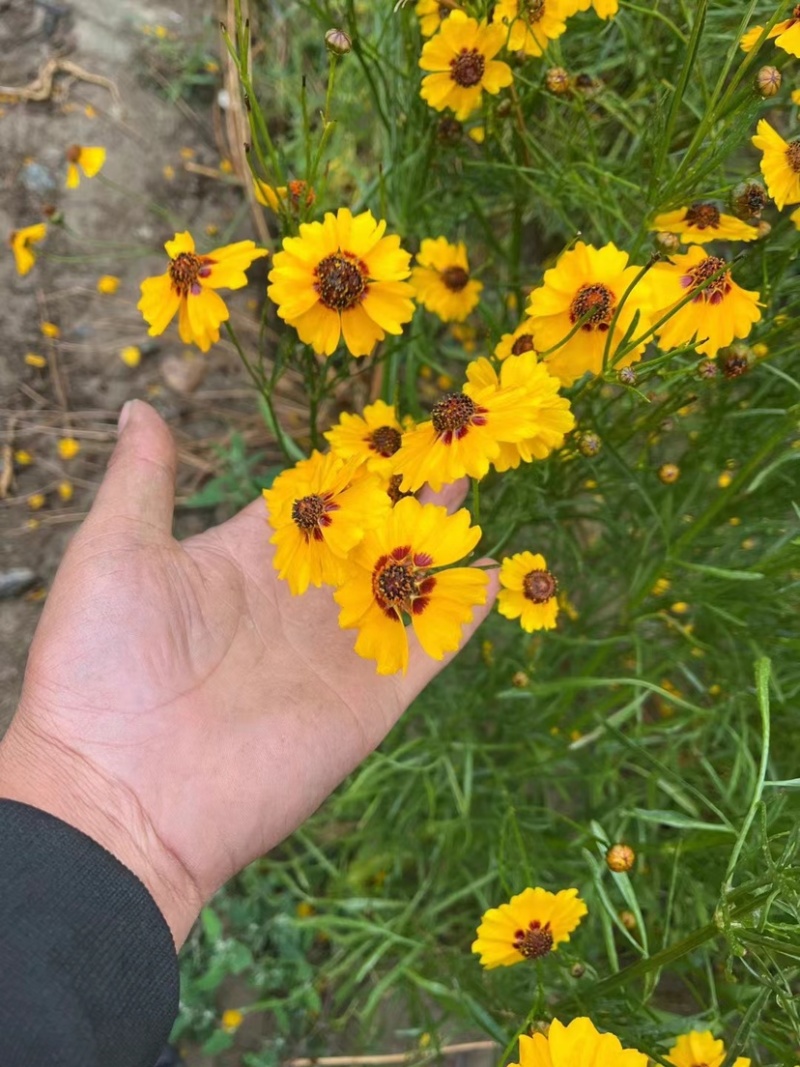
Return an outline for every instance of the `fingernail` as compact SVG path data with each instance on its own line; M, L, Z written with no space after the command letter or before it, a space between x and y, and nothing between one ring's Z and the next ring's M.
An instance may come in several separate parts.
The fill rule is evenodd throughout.
M122 407L118 420L118 432L122 433L129 419L134 401L129 400Z

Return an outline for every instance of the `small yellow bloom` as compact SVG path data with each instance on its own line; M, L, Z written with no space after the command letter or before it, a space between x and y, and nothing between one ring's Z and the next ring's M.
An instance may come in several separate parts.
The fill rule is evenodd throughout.
M740 517L734 516L728 519L728 524L734 527L740 526L742 521Z
M532 5L526 0L499 0L494 9L494 20L505 22L508 27L508 48L512 51L520 51L531 56L541 56L548 47L551 41L562 35L566 29L566 18L578 9L575 0L540 0Z
M716 683L709 686L708 691L709 695L716 697L720 695L722 691L722 687Z
M502 966L511 966L529 960L542 958L558 948L559 944L570 940L570 936L587 912L587 907L574 887L554 893L539 887L528 887L508 902L485 912L477 931L477 937L471 947L473 952L480 955L480 962L487 970Z
M61 458L66 461L70 460L76 456L80 451L80 443L75 439L71 437L59 439L57 445L57 449Z
M796 105L800 107L800 89L792 90L791 97L792 102Z
M60 498L64 503L68 502L72 499L74 492L74 488L71 482L67 480L63 480L58 483L57 491Z
M671 1048L666 1060L678 1067L720 1067L726 1057L725 1045L722 1040L715 1040L711 1031L694 1031L677 1037L675 1045ZM744 1057L738 1057L735 1061L733 1067L750 1067L751 1059Z
M382 476L391 476L393 466L391 458L400 449L403 430L398 420L395 408L378 399L372 404L365 407L361 415L342 413L338 424L324 434L331 446L331 452L347 460L356 457L366 465L366 469Z
M658 469L658 478L665 484L673 484L680 478L680 469L675 463L665 463Z
M92 105L88 104L84 108L84 113L87 118L93 119L97 117L97 111Z
M519 619L523 629L529 633L535 630L555 628L559 607L557 595L558 585L556 578L548 569L543 556L526 551L503 560L500 571L500 590L497 601L499 613L509 619Z
M174 167L170 164L166 164L162 169L162 174L165 179L170 182L174 180L176 173Z
M471 18L463 11L455 9L442 24L438 33L423 46L419 64L422 70L429 72L422 80L420 95L437 112L448 108L454 111L457 120L463 121L480 106L484 90L493 96L513 82L512 70L506 63L493 59L506 43L508 29L498 18L491 24Z
M227 1033L232 1034L236 1032L241 1025L244 1019L243 1013L236 1009L229 1009L223 1012L221 1019L221 1028Z
M533 339L534 322L526 318L512 333L503 335L493 351L497 359L502 361L513 355L521 355L527 352L536 351Z
M47 231L46 223L39 223L13 231L9 235L8 242L14 256L17 271L20 276L28 274L35 262L35 255L32 251L30 246L45 239Z
M751 351L756 358L765 358L769 353L769 347L764 343L757 343L752 346ZM798 209L799 213L800 209Z
M129 367L134 368L138 366L141 360L141 351L139 347L135 346L124 346L119 352L119 358Z
M670 581L666 578L660 576L656 581L651 591L652 596L660 596L667 592L671 585Z
M43 336L52 339L56 339L60 337L60 328L54 323L47 321L40 323L40 330Z
M729 487L733 480L733 474L729 471L724 471L719 476L717 480L717 484L719 488L724 489Z
M27 501L28 507L32 510L39 510L45 505L46 501L44 494L40 493L36 493L27 497Z
M145 279L141 284L141 298L137 305L148 325L150 337L162 334L177 313L179 317L179 335L185 344L195 343L204 353L219 340L221 324L229 318L228 308L216 290L220 288L239 289L247 284L246 271L255 260L268 254L266 250L260 249L249 239L216 249L203 256L196 253L194 240L187 231L175 235L165 246L170 262L167 272L162 275Z
M229 174L233 173L233 165L231 161L227 158L221 160L219 167L221 173L225 174Z
M605 20L615 16L618 12L619 6L619 0L565 0L568 16L578 11L585 11L593 7L598 17Z
M721 212L713 202L698 201L688 206L657 215L650 229L659 232L672 232L680 236L683 240L701 244L716 240L747 241L755 240L759 235L758 229L735 217Z
M671 604L670 610L675 614L681 615L686 614L690 611L690 605L686 602L679 601Z
M66 187L70 189L78 188L80 181L79 167L87 178L92 178L100 172L106 160L106 149L102 147L88 147L75 144L66 151L67 167Z
M303 180L298 179L289 181L287 185L275 188L260 179L254 179L254 190L257 201L277 213L287 208L296 215L305 207L309 207L314 204L316 197L314 190Z
M100 293L108 295L112 295L117 292L120 285L120 277L109 275L102 275L97 282L97 288Z
M195 150L190 147L181 147L180 152L180 157L185 160L190 160L194 158L195 154Z
M412 269L410 282L414 289L416 299L429 311L435 314L444 322L463 322L478 303L483 283L470 277L466 248L462 241L452 245L444 236L433 239L424 239L416 259L417 265Z
M774 130L766 119L761 119L757 126L757 133L752 139L753 145L763 153L760 166L768 190L780 211L787 205L800 202L800 138L787 142Z
M14 452L14 461L20 466L30 466L33 462L33 457L31 453L25 450L18 450Z
M299 901L295 910L298 918L307 918L312 916L316 913L314 907L309 903L305 901Z
M24 361L27 365L39 369L44 369L47 365L47 359L40 355L28 352L24 357Z

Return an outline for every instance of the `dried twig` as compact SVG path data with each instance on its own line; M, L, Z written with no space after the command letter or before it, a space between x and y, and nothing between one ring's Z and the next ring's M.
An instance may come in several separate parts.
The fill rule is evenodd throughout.
M426 1049L418 1048L405 1053L356 1056L334 1056L314 1058L299 1058L286 1061L283 1067L351 1067L351 1065L375 1065L402 1064L434 1058L453 1056L472 1051L490 1051L498 1047L493 1041L475 1041L448 1045L440 1048Z

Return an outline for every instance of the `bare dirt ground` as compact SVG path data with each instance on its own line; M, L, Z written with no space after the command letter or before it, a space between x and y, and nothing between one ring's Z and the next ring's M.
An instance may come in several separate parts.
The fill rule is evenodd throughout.
M18 277L10 251L0 252L0 573L27 567L37 576L31 589L0 601L0 734L17 702L29 643L49 584L72 533L88 509L113 444L118 410L129 397L149 399L170 423L180 446L179 505L220 463L215 445L224 446L236 430L251 447L273 451L233 348L222 342L206 356L182 346L174 326L161 338L150 340L136 305L141 280L166 268L162 242L186 227L207 247L255 234L238 177L226 172L225 114L216 103L224 74L214 1L153 0L0 0L0 87L29 87L52 58L65 58L89 77L57 72L51 90L38 100L0 99L0 235L39 221L50 208L63 213L63 226L52 225L32 272ZM103 145L108 154L103 173L74 191L65 190L65 150L72 144ZM256 339L267 268L257 263L249 290L232 295L233 320L245 338ZM185 74L180 56L214 55L201 90L172 101L167 94ZM179 509L175 532L181 537L212 523L214 512ZM67 435L80 441L81 452L68 462L60 458L56 442ZM97 292L97 280L103 273L119 276L122 283L114 296ZM133 370L120 359L119 350L130 344L142 348L142 362ZM45 339L39 326L46 321L59 325L60 338ZM62 500L57 487L67 479L74 489L71 500ZM41 510L31 510L29 497L42 493L46 501ZM29 352L47 359L40 369L25 361ZM27 451L33 460L25 467L13 457Z

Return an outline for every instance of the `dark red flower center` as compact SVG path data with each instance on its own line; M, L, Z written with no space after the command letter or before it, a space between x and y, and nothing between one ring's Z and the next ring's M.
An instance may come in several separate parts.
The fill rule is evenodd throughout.
M514 937L514 948L518 951L527 959L537 959L546 955L552 950L553 940L549 921L542 926L538 919L530 922L527 930L516 930Z
M702 202L696 202L686 211L686 222L701 230L708 228L718 229L720 222L720 212L716 206L710 203Z
M681 283L684 288L695 289L704 286L693 299L693 303L704 301L713 305L719 304L731 289L732 285L729 271L719 274L727 265L726 261L719 257L709 256L695 266L690 268L687 275L682 276ZM712 282L708 280L715 275L719 275Z
M451 77L458 85L464 88L471 88L481 83L485 70L485 56L474 48L470 49L462 48L458 55L450 60Z
M197 295L202 291L198 279L208 277L211 273L211 265L215 262L207 257L201 257L192 252L183 252L170 262L169 273L173 288L178 292L181 297L186 297L189 293Z
M378 559L373 570L372 583L373 595L377 604L387 617L402 622L404 616L420 615L428 604L437 580L428 572L433 563L432 557L423 553L414 553L411 546L401 546Z
M319 495L314 494L295 500L292 507L292 519L305 536L307 541L312 538L321 542L324 538L322 528L331 525L332 519L328 513L339 509L339 505L331 501L331 493Z
M66 158L69 164L77 164L80 158L82 150L81 146L73 143L66 151Z
M459 440L465 436L470 426L485 426L487 410L475 404L471 398L462 393L452 393L446 395L434 405L431 415L432 424L439 438L446 444L451 444L454 439Z
M786 151L786 158L791 169L796 173L800 173L800 139L796 139L788 143Z
M582 285L572 302L570 309L570 321L574 324L581 321L583 330L588 331L599 330L603 332L608 330L615 311L615 297L609 288L602 284Z
M465 288L469 281L469 274L466 270L459 266L451 266L444 269L441 273L441 277L443 282L447 288L454 292L460 292Z
M519 336L514 342L511 348L512 355L520 355L530 351L535 351L532 334L524 333Z
M366 439L371 449L383 457L388 458L395 454L400 448L402 437L400 432L393 427L387 426L382 426L371 432Z
M526 598L536 604L543 604L550 600L555 594L557 590L557 580L548 570L535 570L528 573L523 580L523 593Z
M314 272L317 279L314 287L321 301L328 309L339 312L350 310L359 304L366 294L368 270L365 264L356 256L351 253L341 251L327 256L319 262Z

